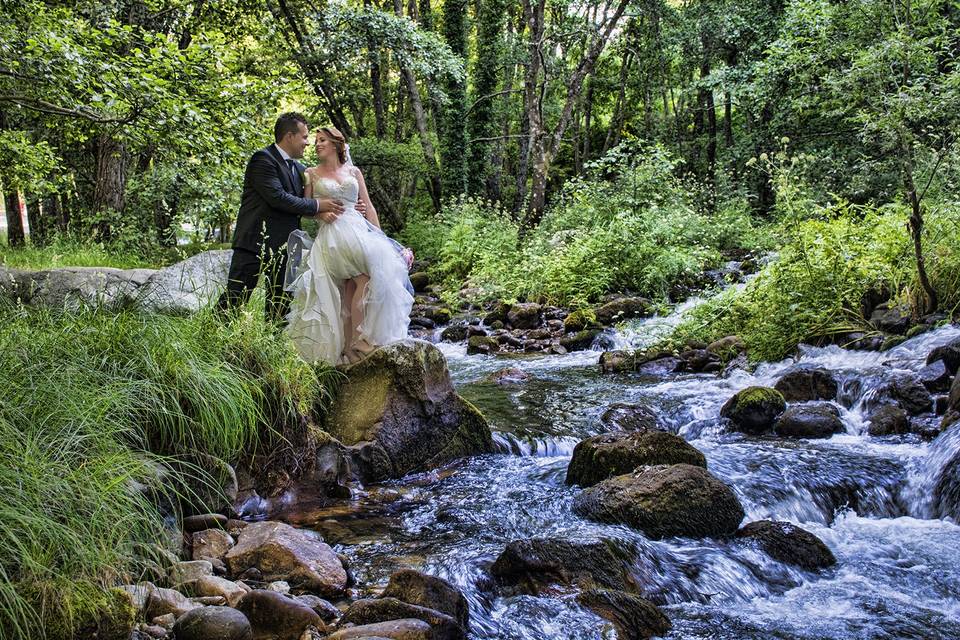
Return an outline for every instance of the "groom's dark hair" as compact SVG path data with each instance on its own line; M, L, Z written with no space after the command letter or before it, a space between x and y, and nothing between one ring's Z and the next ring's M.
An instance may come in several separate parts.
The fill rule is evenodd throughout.
M289 133L296 133L299 128L298 126L300 122L305 126L309 126L305 116L297 112L287 112L280 115L276 121L274 129L275 142L280 142Z

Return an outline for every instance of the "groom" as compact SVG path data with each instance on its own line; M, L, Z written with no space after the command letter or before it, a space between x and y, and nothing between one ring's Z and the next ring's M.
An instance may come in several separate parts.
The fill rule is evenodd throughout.
M261 274L266 277L267 291L265 310L268 322L283 323L289 308L289 299L283 289L286 266L285 244L290 233L300 228L300 217L314 217L325 223L333 223L343 211L343 205L337 200L304 198L304 167L298 160L302 158L309 141L308 125L304 115L291 112L280 115L274 126L275 143L254 153L246 166L241 202L232 245L233 251L226 289L217 302L216 309L223 315L247 302Z

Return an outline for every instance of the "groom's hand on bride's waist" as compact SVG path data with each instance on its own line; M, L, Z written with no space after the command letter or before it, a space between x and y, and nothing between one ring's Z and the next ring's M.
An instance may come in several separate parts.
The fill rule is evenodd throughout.
M317 199L318 207L317 219L329 224L334 223L339 216L344 210L343 204L338 200L327 198Z

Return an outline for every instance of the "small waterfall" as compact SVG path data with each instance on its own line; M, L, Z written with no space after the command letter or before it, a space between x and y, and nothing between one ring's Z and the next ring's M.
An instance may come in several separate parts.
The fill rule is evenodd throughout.
M913 516L920 518L951 518L955 521L960 521L960 422L956 422L933 441L927 456L910 479L908 496Z

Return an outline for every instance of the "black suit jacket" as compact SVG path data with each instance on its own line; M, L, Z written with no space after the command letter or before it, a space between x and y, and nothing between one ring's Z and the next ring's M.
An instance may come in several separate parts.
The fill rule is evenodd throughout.
M298 172L299 186L295 182L285 162L275 146L271 145L254 153L246 166L240 207L232 247L259 253L264 244L271 249L278 249L285 244L290 233L300 227L300 217L313 216L318 212L316 200L303 198L303 166L295 160L295 165Z

